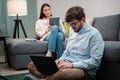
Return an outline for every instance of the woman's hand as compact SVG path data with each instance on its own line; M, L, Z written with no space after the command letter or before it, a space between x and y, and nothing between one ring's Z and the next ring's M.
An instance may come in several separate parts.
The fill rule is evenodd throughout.
M60 24L59 22L59 27L62 31L63 29L61 22Z
M48 26L45 32L46 33L47 33L51 30L51 26Z

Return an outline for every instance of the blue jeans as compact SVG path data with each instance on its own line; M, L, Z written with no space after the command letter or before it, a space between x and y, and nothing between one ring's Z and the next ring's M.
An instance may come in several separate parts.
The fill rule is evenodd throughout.
M53 25L55 26L52 26L50 35L48 35L45 39L45 41L48 41L49 45L48 46L48 50L53 51L51 52L56 52L57 56L57 58L61 57L62 53L63 53L64 47L65 36L62 30L60 29L59 28L57 25Z

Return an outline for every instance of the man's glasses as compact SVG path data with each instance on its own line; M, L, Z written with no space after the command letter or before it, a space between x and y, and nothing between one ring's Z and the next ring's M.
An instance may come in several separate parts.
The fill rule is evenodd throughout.
M71 23L68 25L73 26L77 26L77 24L81 21L78 21L76 22Z

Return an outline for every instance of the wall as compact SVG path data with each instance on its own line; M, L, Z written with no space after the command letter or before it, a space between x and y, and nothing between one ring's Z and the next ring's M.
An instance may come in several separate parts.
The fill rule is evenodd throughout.
M25 30L28 37L29 38L33 38L35 37L34 33L35 35L35 29L34 31L35 27L34 29L36 19L37 17L37 8L36 3L37 5L37 0L27 0L27 11L29 13L25 16L19 16L19 19L21 19ZM16 18L16 16L8 16L7 9L7 0L0 0L0 32L1 30L0 35L6 35L12 38L13 36L15 22L14 21ZM23 32L22 28L19 22L19 29L20 31L19 32L20 38L25 38Z
M37 7L38 5L38 12L39 14L40 5L45 2L51 3L50 4L52 8L52 11L54 16L59 16L63 19L61 20L64 20L65 13L69 7L76 5L82 5L80 6L84 7L86 13L86 17L89 18L100 16L104 16L109 15L116 14L120 13L120 0L36 0L38 1L37 5L38 3Z
M34 38L35 36L35 27L34 29L36 19L37 17L37 8L36 3L37 5L37 0L27 0L27 15L25 16L19 16L19 19L21 19L26 33L28 38ZM10 16L5 17L8 19L6 19L7 27L6 25L7 31L7 35L11 37L13 36L14 26L15 24L14 19L16 19L16 17ZM25 38L23 32L22 28L19 22L19 31L20 35L19 33L20 37L21 38ZM6 5L5 3L4 5Z

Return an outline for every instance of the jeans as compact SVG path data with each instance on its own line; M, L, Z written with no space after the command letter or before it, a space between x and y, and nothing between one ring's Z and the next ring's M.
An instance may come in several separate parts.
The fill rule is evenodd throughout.
M48 35L45 39L46 42L47 40L49 44L48 45L48 50L53 51L51 52L56 52L57 56L57 58L61 57L62 54L64 49L64 44L63 44L65 40L65 36L62 30L60 29L59 28L57 25L53 25L55 26L52 26L50 35Z

